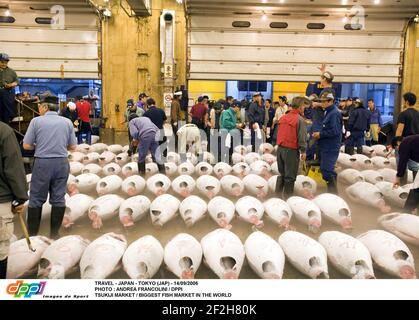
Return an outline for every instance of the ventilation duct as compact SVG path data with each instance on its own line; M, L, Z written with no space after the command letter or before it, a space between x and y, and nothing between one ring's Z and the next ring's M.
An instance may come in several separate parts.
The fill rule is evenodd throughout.
M152 9L151 11L152 4L152 0L127 0L127 1L131 8L134 13L138 16L146 17L152 15Z

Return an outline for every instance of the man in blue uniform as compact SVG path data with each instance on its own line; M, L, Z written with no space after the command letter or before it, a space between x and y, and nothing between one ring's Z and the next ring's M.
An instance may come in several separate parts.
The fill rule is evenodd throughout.
M65 196L69 174L68 150L76 150L77 142L74 130L73 123L68 119L58 115L59 105L59 101L57 97L48 96L39 104L39 112L41 116L32 120L23 141L23 146L25 150L35 150L35 160L32 174L30 200L28 211L28 225L30 236L38 235L42 213L42 206L46 201L49 193L49 201L52 207L51 218L51 238L55 239L58 238L58 232L61 226L66 207Z
M348 126L348 130L346 134L348 138L346 141L345 152L350 155L354 155L354 149L356 146L358 155L363 153L363 145L365 145L365 133L370 131L370 125L371 113L366 109L365 109L361 100L356 100L355 105L355 109L351 113L349 119Z
M309 131L311 138L308 145L307 160L311 161L315 160L317 164L320 160L320 154L318 148L317 140L313 138L313 133L321 130L324 118L325 117L324 110L321 102L317 102L313 96L312 113L312 125ZM326 71L326 65L322 65L319 69L322 73L321 76L320 85L322 89L320 96L330 92L335 97L337 92L333 89L333 85L334 75L330 71Z
M323 110L325 110L325 116L321 130L313 133L313 138L319 141L318 142L320 155L320 167L323 175L323 179L327 182L328 192L337 194L337 188L335 167L338 157L340 151L342 135L342 117L334 103L336 99L332 93L325 92L320 98Z

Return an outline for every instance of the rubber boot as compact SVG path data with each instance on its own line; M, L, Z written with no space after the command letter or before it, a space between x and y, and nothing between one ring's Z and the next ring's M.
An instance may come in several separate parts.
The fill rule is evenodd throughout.
M28 231L30 236L34 236L38 235L39 231L42 214L42 208L28 208L27 221L28 227Z
M408 197L406 201L404 209L408 212L411 213L415 210L416 210L419 204L419 189L411 189Z
M406 172L404 176L400 178L400 185L403 186L407 184L408 182L408 173L406 169Z
M55 240L59 238L59 230L61 227L66 208L67 207L52 207L51 216L50 234L50 238Z
M166 175L166 169L164 164L157 164L158 166L159 173L162 174Z
M345 149L345 153L352 156L353 154L354 156L354 147L348 146L346 144Z
M284 178L282 176L278 176L276 186L275 192L278 196L278 197L282 199L283 197L284 187L285 181L284 183Z
M138 162L138 167L139 175L143 177L145 177L146 173L146 163L144 162Z
M284 187L284 200L288 200L289 198L293 196L294 192L294 190L295 182L285 182Z
M329 181L327 181L327 185L328 193L334 194L338 195L337 185L336 178L333 178Z
M7 271L7 266L8 258L5 259L0 261L0 279L6 279Z

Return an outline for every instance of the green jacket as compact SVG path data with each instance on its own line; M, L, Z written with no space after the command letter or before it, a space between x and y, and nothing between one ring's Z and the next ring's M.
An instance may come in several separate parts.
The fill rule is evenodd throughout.
M129 123L129 119L131 114L136 113L138 117L142 117L144 114L145 113L143 109L139 108L138 108L136 112L133 112L128 108L125 113L125 122Z
M237 123L237 116L235 111L230 106L230 108L223 112L220 121L220 128L228 131L229 132L230 132L235 129L236 129Z

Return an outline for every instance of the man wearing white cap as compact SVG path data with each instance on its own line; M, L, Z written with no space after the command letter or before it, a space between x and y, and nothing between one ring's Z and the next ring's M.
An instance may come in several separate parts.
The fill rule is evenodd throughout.
M179 128L180 127L179 122L183 122L187 119L186 118L185 112L181 109L180 101L182 97L182 91L177 91L179 92L175 92L171 105L171 122L173 133L174 138L175 136L175 142L177 147L178 136L177 138L177 132Z
M79 125L77 108L75 103L73 102L69 102L66 107L62 110L61 115L62 116L68 119L72 122L76 133L78 132L78 127Z

